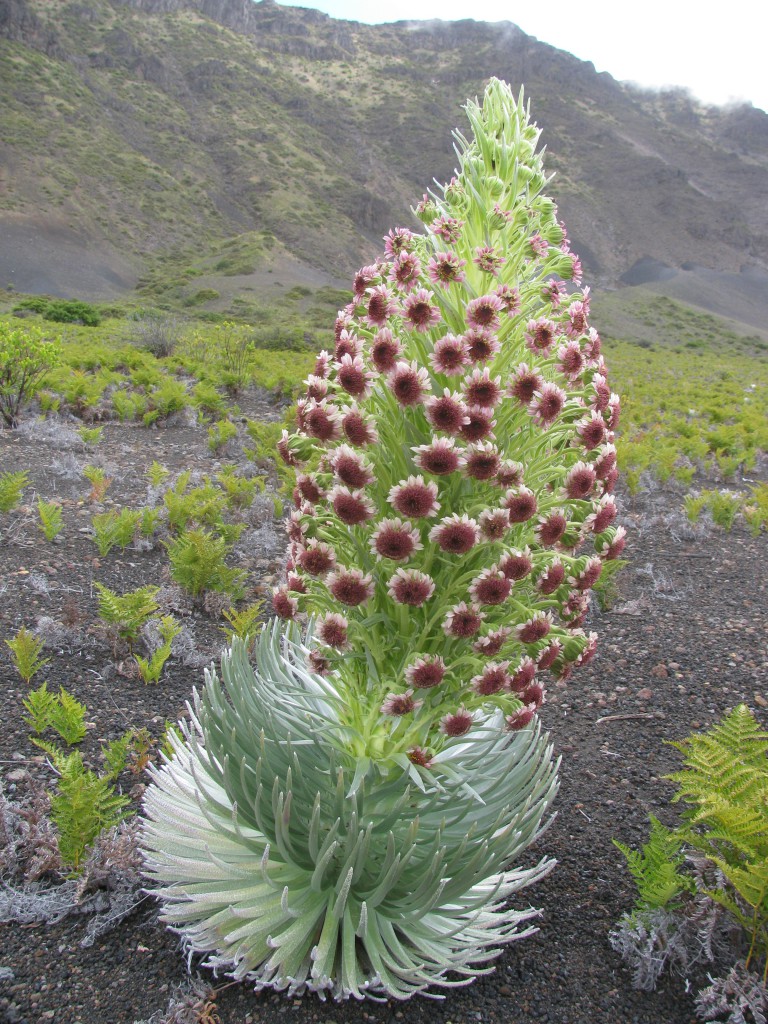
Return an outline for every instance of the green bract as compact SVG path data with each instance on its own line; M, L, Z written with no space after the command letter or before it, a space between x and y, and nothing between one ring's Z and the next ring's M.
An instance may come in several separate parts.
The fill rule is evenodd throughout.
M382 993L402 1000L428 987L467 983L510 941L529 932L534 910L508 908L506 898L546 874L554 862L544 859L531 869L508 868L538 833L557 784L550 746L535 728L518 733L510 742L493 719L466 738L449 742L440 755L440 777L414 766L382 773L373 762L352 757L336 691L306 668L307 650L273 623L257 644L255 673L247 661L245 644L236 639L221 666L226 692L211 671L184 739L171 736L175 756L155 774L146 798L145 867L165 905L163 920L181 932L188 951L209 953L207 965L230 971L234 977L294 994L327 991L337 999Z

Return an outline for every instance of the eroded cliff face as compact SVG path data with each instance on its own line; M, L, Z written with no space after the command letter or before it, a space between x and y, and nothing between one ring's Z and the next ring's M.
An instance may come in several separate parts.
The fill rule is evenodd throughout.
M703 108L682 91L652 94L629 88L571 56L529 37L513 24L413 22L371 26L336 20L315 11L250 0L0 0L0 42L9 58L3 67L2 154L5 173L0 180L0 226L28 218L57 220L133 259L242 232L268 231L300 259L344 277L378 250L382 234L395 223L409 223L408 210L433 179L449 180L456 159L445 142L449 128L462 123L461 104L494 75L524 88L547 144L547 167L557 175L553 187L575 248L595 283L613 283L651 266L673 269L687 263L728 271L768 267L768 206L764 199L768 164L768 115L747 105L728 109Z

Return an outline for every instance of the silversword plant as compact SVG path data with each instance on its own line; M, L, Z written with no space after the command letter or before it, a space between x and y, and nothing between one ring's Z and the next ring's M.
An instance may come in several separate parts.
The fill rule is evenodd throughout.
M378 260L357 272L352 302L337 316L334 351L321 353L297 408L297 428L277 445L284 460L297 471L285 583L272 595L276 617L254 647L255 669L248 664L245 641L235 639L222 664L223 685L212 671L183 736L172 736L172 755L147 792L146 869L164 903L163 917L208 964L265 989L328 992L335 998L394 997L465 983L484 971L508 942L530 931L531 909L512 906L510 897L552 867L546 858L527 870L510 867L542 830L557 784L551 749L536 720L547 672L563 679L595 654L596 636L583 630L591 588L624 545L613 496L618 399L608 386L598 335L588 324L589 294L578 289L582 270L548 197L535 128L507 85L493 79L482 102L466 104L473 137L456 136L459 166L453 179L416 208L426 230L393 229Z

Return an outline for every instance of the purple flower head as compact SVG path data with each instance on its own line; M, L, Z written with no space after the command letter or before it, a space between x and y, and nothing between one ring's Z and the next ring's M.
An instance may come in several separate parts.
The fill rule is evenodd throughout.
M490 696L508 687L511 681L508 670L510 661L490 662L483 668L481 673L472 678L470 685L479 696Z
M375 265L370 265L362 268L358 271L354 278L353 285L353 294L358 301L362 298L366 291L378 277L378 267Z
M377 333L372 342L370 352L371 361L379 372L384 373L391 371L402 354L402 346L399 340L394 337L390 329L382 328Z
M443 551L450 554L461 555L469 551L479 541L479 533L478 524L466 515L453 514L441 520L441 522L432 528L429 534L429 540L437 545Z
M462 707L453 712L446 715L441 719L440 728L448 737L456 737L464 735L471 729L473 720L471 713Z
M333 597L341 603L350 607L354 607L368 601L373 593L373 581L371 577L358 569L351 569L340 566L330 574L327 581L328 588Z
M441 396L431 396L425 403L425 411L430 424L436 429L455 436L470 422L467 408L460 396L452 393L446 388Z
M415 360L409 363L400 361L395 364L388 377L387 382L390 389L401 406L410 406L421 404L429 388L429 374L425 367L419 367Z
M450 252L438 252L429 261L427 267L427 275L432 283L447 289L453 284L462 284L465 280L465 275L462 269L466 264L466 260L460 259Z
M357 526L372 518L375 514L375 506L370 498L361 490L353 490L343 485L336 485L331 490L328 497L336 514L342 522L349 526Z
M495 277L498 277L500 267L506 262L506 258L501 255L492 247L487 245L475 248L475 255L472 261L484 272L490 274Z
M322 576L335 567L336 557L333 547L327 543L311 538L304 549L299 553L297 565L305 572L313 576Z
M386 325L388 320L398 312L397 303L388 288L384 285L378 285L368 291L367 313L365 319L368 324L375 327L382 327Z
M527 325L525 339L527 347L535 354L543 356L549 356L553 348L556 336L556 324L545 316L535 320L530 320Z
M460 457L454 438L436 438L430 444L419 446L413 449L415 463L418 468L425 472L440 476L448 475L458 469L460 465Z
M370 393L370 386L373 375L370 371L366 371L365 364L360 356L353 356L346 354L341 357L337 371L337 381L348 394L357 399L366 398Z
M421 264L417 256L410 252L403 252L394 259L389 277L390 282L401 290L410 291L415 287L420 280L421 270Z
M395 717L399 717L413 712L418 706L419 702L413 701L413 690L407 690L401 694L389 693L381 705L380 710L382 714Z
M343 614L333 612L327 614L318 620L316 628L316 634L323 643L339 650L345 650L349 645L348 634L349 624L348 619Z
M385 252L388 257L393 260L405 252L409 252L412 246L414 237L413 232L406 228L400 227L396 227L390 231L384 239Z
M405 675L408 686L420 689L430 689L440 684L444 679L446 672L446 667L442 658L436 655L421 655L406 668Z
M369 544L373 552L378 559L386 558L395 561L403 561L408 559L417 551L422 550L422 546L419 531L413 527L411 523L397 518L380 520L370 539Z
M467 322L471 327L484 328L494 331L498 330L500 323L499 313L503 308L503 303L498 294L493 293L470 300L466 306L465 313Z
M347 444L340 444L333 452L331 459L331 465L335 474L342 483L352 488L362 488L373 482L375 474L369 460L363 455Z
M498 405L503 396L500 376L491 377L489 370L476 368L469 376L465 377L462 383L464 400L468 406L474 406L491 409Z
M461 459L461 467L464 475L475 480L484 481L493 480L497 475L501 462L498 448L492 442L480 442L476 444L468 445Z
M435 516L441 507L437 499L438 489L436 484L432 482L426 483L422 476L410 476L406 480L402 480L390 489L388 499L393 508L402 515L412 518L425 518Z
M423 287L407 296L403 305L402 314L405 325L408 329L420 332L426 332L442 320L439 308L431 303L434 294Z
M485 617L484 613L468 605L464 602L460 602L449 611L443 623L443 630L449 637L466 638L474 636L479 630Z
M431 230L449 245L453 245L457 244L460 238L464 222L450 216L440 215L431 223Z
M431 364L435 372L451 376L461 373L470 360L467 342L464 337L458 337L448 334L436 342L430 357Z
M471 363L483 363L493 359L501 349L498 339L490 328L472 326L465 332L464 337L468 358Z
M415 569L409 569L399 568L388 582L387 587L389 595L396 603L418 607L422 605L433 595L435 588L434 582L430 576Z

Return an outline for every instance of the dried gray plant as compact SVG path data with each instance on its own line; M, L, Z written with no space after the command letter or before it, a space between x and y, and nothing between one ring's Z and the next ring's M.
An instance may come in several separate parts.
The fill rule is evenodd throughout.
M196 976L175 990L165 1011L157 1011L144 1021L134 1021L134 1024L215 1024L219 1019L215 1013L215 990L208 986L199 976Z
M57 476L68 481L82 481L82 468L84 464L79 460L70 452L66 452L65 454L55 457L51 464L51 471Z
M35 883L46 875L58 873L62 867L55 830L48 816L50 809L49 795L43 784L35 780L30 780L27 785L27 795L23 801L8 800L0 785L0 872L6 880L17 880L26 885Z
M675 969L684 974L696 959L695 950L697 945L695 929L691 928L689 920L663 908L655 908L650 911L624 915L609 936L610 946L620 954L633 972L633 988L653 992L660 976L666 968Z
M704 1021L724 1020L728 1024L768 1024L768 989L760 976L747 969L744 961L738 961L725 976L716 978L709 977L711 984L699 992L695 1005L697 1015Z
M67 450L75 447L82 448L83 442L76 430L62 417L53 416L45 419L31 419L20 422L17 428L17 433L32 440L43 443L60 450Z

